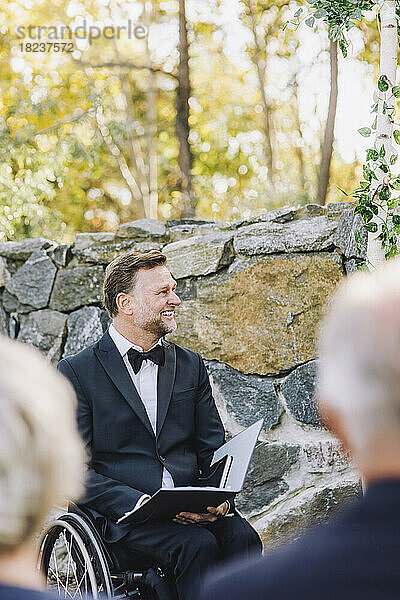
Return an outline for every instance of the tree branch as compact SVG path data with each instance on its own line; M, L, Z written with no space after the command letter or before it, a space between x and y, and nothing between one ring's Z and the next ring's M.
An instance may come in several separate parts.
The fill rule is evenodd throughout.
M36 132L24 139L16 143L15 145L18 146L22 145L30 141L37 136L46 134L56 130L63 126L67 124L76 122L89 115L90 111L95 109L91 108L74 117L70 117L59 122L55 124L43 129ZM94 117L94 113L92 116Z
M178 80L178 76L174 73L167 72L160 68L147 66L148 65L137 65L127 62L118 62L113 61L109 62L93 65L87 62L85 65L94 69L105 68L112 68L117 67L122 68L142 70L147 70L155 74L157 73L165 75L173 78Z

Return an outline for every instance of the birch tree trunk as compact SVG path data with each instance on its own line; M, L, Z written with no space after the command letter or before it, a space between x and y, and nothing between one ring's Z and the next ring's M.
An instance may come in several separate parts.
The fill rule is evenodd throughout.
M332 156L337 105L338 91L338 59L337 42L330 39L330 69L331 73L330 82L330 95L328 113L325 129L324 138L322 149L321 160L318 181L317 203L321 205L325 205L329 181L331 160Z
M388 161L392 153L392 144L393 124L390 117L395 101L392 92L392 88L395 84L396 80L398 35L395 8L395 0L385 0L380 8L381 30L380 57L380 77L386 77L389 88L387 92L378 91L378 109L375 147L378 152L384 146ZM385 253L381 242L378 238L381 232L381 219L386 219L387 208L382 206L373 221L378 224L378 232L368 234L367 255L367 260L370 270L376 270L385 260ZM385 180L385 174L379 167L375 173L378 179L371 184L371 198L377 196ZM386 103L386 110L384 115L384 103Z

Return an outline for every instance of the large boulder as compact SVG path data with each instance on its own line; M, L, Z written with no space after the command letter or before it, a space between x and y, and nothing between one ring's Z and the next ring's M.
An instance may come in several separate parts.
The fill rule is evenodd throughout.
M163 248L163 253L167 256L168 262L168 266L173 276L177 279L194 276L205 275L216 272L218 269L228 265L232 261L233 257L231 242L233 236L232 232L217 232L210 235L200 236L196 236L169 244Z
M58 271L50 301L50 308L61 311L70 311L88 304L97 304L102 302L102 287L104 279L104 271L102 266L89 266L85 267L77 267Z
M353 209L345 209L341 214L335 236L334 240L335 244L342 252L345 257L351 259L357 258L360 259L365 259L366 255L368 234L361 215L355 214ZM356 234L358 235L359 241L356 240Z
M166 238L167 231L164 223L154 219L140 219L135 221L122 224L118 227L115 237L118 238L131 238L137 241L141 240L164 241Z
M281 383L281 390L286 402L286 404L291 414L299 421L305 424L316 426L321 426L314 399L317 370L317 364L314 360L297 368Z
M42 351L47 358L49 360L56 364L59 360L61 356L61 350L66 330L67 315L56 311L47 309L38 311L21 316L19 333L17 339L22 342L30 344Z
M73 312L68 316L67 325L68 334L64 349L63 357L73 355L99 340L103 333L106 327L108 319L106 312L98 307L88 306Z
M57 269L44 250L35 250L30 257L16 272L8 282L5 289L12 296L22 305L31 307L34 309L46 308L48 304ZM5 296L3 298L4 304L6 301Z
M0 256L13 260L24 261L30 257L32 253L41 250L46 250L55 247L55 243L50 240L43 238L28 238L21 242L0 242Z
M277 223L273 221L267 221L246 226L239 229L234 238L234 251L239 254L251 255L293 252L305 252L320 251L333 248L333 239L337 224L323 215L307 220L303 220L284 223Z
M10 273L8 270L6 260L2 257L0 255L0 288L5 286L7 284L11 277Z
M211 375L214 390L222 397L229 413L241 426L249 426L260 418L264 419L263 427L268 430L277 425L283 410L273 383L264 378L253 375L245 375L227 365L213 361L207 363L208 370Z
M276 444L260 443L255 449L242 491L238 496L235 502L236 506L247 514L253 514L259 512L264 509L274 500L289 489L288 484L284 481L283 477L296 462L299 456L300 446L284 444Z
M71 253L72 245L70 244L61 244L52 249L48 250L48 255L58 267L65 267L70 261L72 257L72 251Z
M147 252L151 250L159 250L163 247L160 243L154 242L148 242L144 241L140 242L135 242L135 240L125 240L118 243L114 243L105 245L84 247L75 247L72 252L76 259L79 263L100 264L107 264L120 255L127 252L137 251L142 252Z
M174 225L168 228L168 235L170 243L196 236L203 235L212 235L219 231L230 229L230 224L222 221L203 221L195 219L185 219L181 221L170 221L167 223L174 223Z
M262 257L258 260L250 259L233 263L229 269L191 283L186 300L177 310L178 329L171 336L172 341L199 352L207 359L225 363L242 372L262 375L283 372L314 358L317 330L328 299L343 276L342 262L338 254L334 253L313 253Z
M83 249L95 246L100 246L114 242L115 234L111 232L92 232L90 233L76 233L74 241L74 248L82 250Z

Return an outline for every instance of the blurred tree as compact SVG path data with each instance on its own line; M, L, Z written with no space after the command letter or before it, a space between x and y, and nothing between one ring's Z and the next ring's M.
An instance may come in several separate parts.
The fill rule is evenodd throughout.
M186 39L190 52L180 52L179 27L183 1L131 0L54 0L33 0L29 6L14 2L1 5L0 45L0 227L4 240L40 235L70 241L75 231L115 230L120 222L142 217L177 218L190 213L202 218L237 219L283 205L309 201L315 198L322 132L318 110L320 90L313 91L307 99L315 109L311 116L304 114L304 77L318 61L327 59L323 52L307 64L299 60L299 32L281 33L279 26L297 3L244 0L235 22L231 4L225 0L185 1ZM19 45L34 41L17 39L14 28L31 24L82 26L126 25L128 20L148 26L148 36L139 40L122 33L115 39L102 38L90 40L73 38L74 53L29 51ZM337 200L336 183L343 187L342 174L354 182L356 165L345 165L339 154L334 157L327 198ZM190 184L190 211L183 214L185 197L184 169ZM182 56L187 78L182 92L179 66ZM192 157L182 169L183 139ZM177 100L186 102L185 111L177 110Z
M179 143L179 152L178 159L181 176L182 194L182 206L181 217L194 217L195 213L196 201L193 193L192 180L192 172L193 160L189 137L190 132L189 121L189 101L191 94L190 74L189 65L189 52L185 0L179 0L179 53L178 80L176 100L176 131Z

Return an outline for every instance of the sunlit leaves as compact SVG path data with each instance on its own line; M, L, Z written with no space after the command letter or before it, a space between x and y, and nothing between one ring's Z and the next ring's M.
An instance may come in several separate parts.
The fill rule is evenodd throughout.
M371 128L367 127L365 127L358 129L358 132L364 137L369 137L371 134Z

